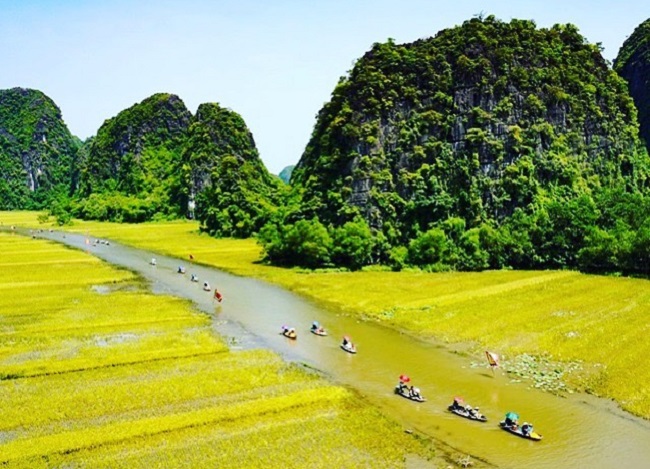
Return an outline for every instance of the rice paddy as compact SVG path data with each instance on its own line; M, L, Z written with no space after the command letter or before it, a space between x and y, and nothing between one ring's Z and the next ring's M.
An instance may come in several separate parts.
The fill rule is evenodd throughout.
M644 366L650 353L650 280L596 276L567 271L491 271L479 273L440 273L371 271L353 272L316 272L270 267L259 263L260 249L253 240L217 240L198 233L198 223L180 221L136 225L78 222L68 229L183 258L192 253L196 262L218 267L236 274L260 278L280 285L338 310L402 330L419 337L432 338L450 343L470 343L478 361L486 348L501 354L514 371L519 357L537 357L538 362L550 363L552 373L560 375L569 388L615 399L625 410L650 419L650 368ZM0 213L2 223L37 227L36 214L27 212Z
M148 294L133 273L115 268L87 254L50 242L0 231L0 466L11 468L66 467L112 468L191 467L403 467L408 457L435 467L439 462L430 443L406 432L359 399L355 394L265 350L229 351L225 343L213 334L210 316L195 311L188 302L173 297Z

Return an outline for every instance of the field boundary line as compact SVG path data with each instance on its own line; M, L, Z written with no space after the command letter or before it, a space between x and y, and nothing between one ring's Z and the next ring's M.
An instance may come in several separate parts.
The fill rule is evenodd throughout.
M443 306L464 301L491 296L497 295L514 290L524 288L530 286L549 282L576 275L575 272L565 271L560 272L555 272L524 279L516 280L496 285L487 286L472 290L443 295L433 298L424 298L401 303L398 309L404 309L422 307L431 305L436 306Z
M126 366L168 360L173 360L181 358L185 358L205 356L216 355L229 352L229 351L226 347L222 350L198 353L172 355L164 357L158 357L140 360L134 360L122 362L118 362L95 366L89 366L81 368L76 368L29 373L4 376L0 375L0 382L5 381L9 381L19 379L27 379L31 378L65 374L70 373L74 373L107 368Z

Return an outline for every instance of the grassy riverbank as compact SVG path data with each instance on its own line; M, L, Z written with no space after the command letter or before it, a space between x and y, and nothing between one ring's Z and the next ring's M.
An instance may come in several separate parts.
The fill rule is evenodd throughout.
M136 246L184 258L192 254L197 262L216 266L237 274L265 279L339 309L401 329L422 337L431 337L449 342L468 342L476 344L477 360L481 360L484 347L501 353L523 374L535 374L541 387L551 377L559 377L571 387L614 399L626 410L650 419L650 368L643 366L650 354L650 282L646 280L585 275L566 271L494 271L477 273L367 272L309 272L259 265L260 249L253 240L217 240L198 234L196 222L176 222L135 225L77 222L70 229L112 239ZM37 226L35 213L2 213L0 219L3 223ZM536 358L524 360L524 367L518 357L530 355Z
M90 255L50 242L0 231L0 431L0 464L4 467L90 467L94 468L207 467L403 467L407 457L437 467L446 461L435 456L429 443L404 433L400 427L360 400L356 395L294 365L287 364L273 353L261 350L232 352L212 332L211 317L194 311L188 302L172 297L148 294L130 272L112 267Z

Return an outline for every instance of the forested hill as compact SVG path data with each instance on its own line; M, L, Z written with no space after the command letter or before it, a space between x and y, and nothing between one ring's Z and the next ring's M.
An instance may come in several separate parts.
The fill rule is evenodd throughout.
M95 137L89 140L79 152L79 189L70 206L73 215L93 219L138 222L161 217L189 216L197 218L208 232L216 235L246 237L258 229L272 209L277 195L277 181L270 175L259 157L252 135L240 115L215 103L201 104L194 117L178 96L160 92L123 111L103 124Z
M649 158L639 139L637 113L624 81L609 67L597 44L589 44L574 25L556 25L549 29L537 28L533 21L515 19L506 23L491 17L468 20L460 26L440 31L435 37L400 45L391 40L375 44L337 84L330 101L321 109L311 138L291 178L303 193L302 213L306 217L318 216L323 223L339 226L359 213L369 225L383 235L386 247L404 245L435 228L428 242L437 244L423 260L413 253L412 262L449 264L464 267L513 265L522 267L575 265L577 253L583 247L586 227L597 224L602 193L640 193L648 182ZM444 249L450 242L455 248L466 244L470 259L461 260L457 251ZM481 243L499 243L500 253L480 253Z
M62 118L60 110L52 100L40 91L20 88L0 90L0 209L38 208L55 192L69 193L71 183L71 167L80 143L70 133Z
M614 69L624 78L628 81L630 93L638 109L639 114L640 130L641 137L645 140L646 146L650 152L650 18L638 26L623 44L614 63Z
M88 218L106 219L120 215L128 221L142 221L157 213L168 214L181 214L178 198L173 195L179 191L180 157L192 115L180 98L174 94L160 93L152 96L105 121L95 136L80 153L78 195L85 198L78 215Z
M248 237L260 228L279 201L280 191L279 180L269 173L259 156L252 134L240 115L215 103L200 104L188 131L188 137L182 153L182 169L183 205L189 207L210 233L219 236Z
M213 103L201 104L194 117L177 95L166 93L155 94L106 120L95 135L83 143L71 135L62 120L58 107L40 91L16 88L0 91L0 209L48 208L61 224L75 217L91 219L133 222L185 216L197 218L206 230L215 235L249 237L264 224L275 210L286 190L277 177L270 175L259 156L251 133L240 114Z

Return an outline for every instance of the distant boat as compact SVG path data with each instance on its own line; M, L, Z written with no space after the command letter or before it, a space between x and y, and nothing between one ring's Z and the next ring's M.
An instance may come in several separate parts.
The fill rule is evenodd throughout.
M309 331L316 335L323 336L327 336L327 333L324 328L320 326L320 324L316 321L314 321Z
M416 402L424 402L427 400L419 394L419 390L417 390L417 394L412 394L409 390L407 386L400 387L399 385L395 387L395 393L403 397Z
M294 328L289 328L283 327L282 334L283 335L288 338L293 340L297 339L297 334Z
M340 347L345 351L352 354L356 354L357 352L356 347L350 340L346 335Z
M533 431L529 433L524 434L520 426L514 427L505 423L505 421L500 421L500 427L505 430L513 434L523 438L528 439L535 441L539 441L542 440L543 436Z

